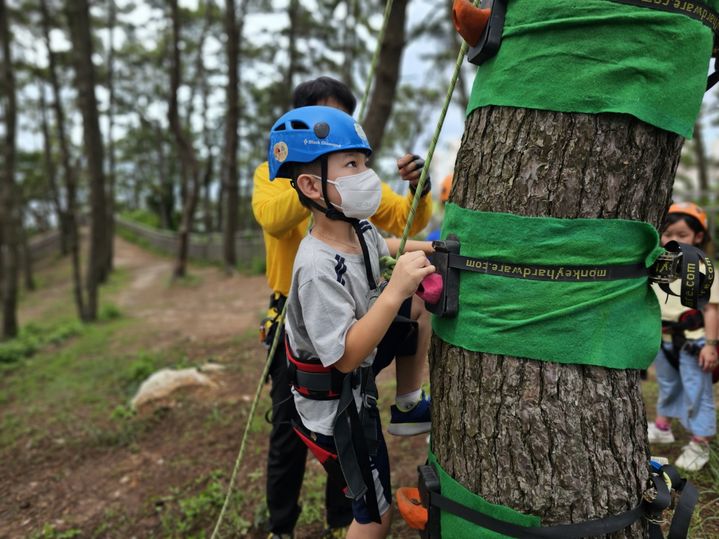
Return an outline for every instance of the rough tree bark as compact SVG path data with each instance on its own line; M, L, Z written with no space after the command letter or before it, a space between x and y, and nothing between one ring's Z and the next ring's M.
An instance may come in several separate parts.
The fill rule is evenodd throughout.
M170 98L168 112L168 120L175 139L178 154L180 159L182 182L186 187L181 220L178 232L178 251L173 274L174 279L186 276L186 271L190 236L199 194L199 169L195 149L188 135L184 130L179 117L178 92L181 82L181 72L180 35L181 29L180 14L177 0L170 0L172 31L172 54Z
M433 408L432 445L442 467L462 484L490 501L541 517L544 525L575 522L616 514L637 504L646 485L648 452L645 411L639 387L639 371L560 364L471 352L433 338L430 355ZM650 126L630 116L614 114L586 115L488 106L470 114L457 159L451 201L474 210L567 218L616 218L642 220L658 226L670 199L672 183L679 159L682 137ZM642 537L642 521L614 537Z
M65 130L65 117L57 71L58 71L56 56L50 45L50 18L47 6L47 0L40 0L40 7L44 41L48 56L48 69L53 95L53 104L56 120L57 135L60 151L66 191L66 220L68 248L71 256L73 281L73 292L79 318L85 319L85 301L82 288L82 275L80 255L80 237L78 227L77 204L77 181L71 161L70 151Z
M75 80L78 93L78 100L83 120L83 140L90 186L90 235L85 286L87 297L84 321L92 321L97 320L99 284L107 278L107 252L109 240L107 236L107 210L103 161L104 151L97 104L95 93L95 69L92 62L93 50L88 0L69 0L66 4L66 13L72 41L75 70Z
M363 123L363 127L375 155L379 153L387 123L391 115L400 74L400 65L405 43L405 33L406 11L409 0L394 0L384 38L381 47L372 94Z
M227 38L227 54L228 82L226 93L227 112L225 122L225 149L223 158L222 179L224 186L224 201L226 205L224 213L223 232L223 255L225 272L229 274L234 271L237 263L235 244L235 234L237 230L239 197L238 192L238 177L237 162L239 115L239 37L240 33L235 6L235 0L226 0L225 31Z
M16 140L16 127L17 115L15 78L11 52L11 36L9 27L7 6L5 0L0 0L0 33L2 60L2 79L0 83L4 126L4 142L2 152L3 161L0 173L0 198L2 239L0 246L2 252L2 338L14 338L18 332L17 306L18 298L19 230L20 225L19 210L19 199L15 182Z

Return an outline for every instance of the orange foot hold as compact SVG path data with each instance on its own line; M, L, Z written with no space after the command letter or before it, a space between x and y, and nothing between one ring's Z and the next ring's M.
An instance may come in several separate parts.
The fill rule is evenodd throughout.
M410 528L420 530L424 529L427 523L428 517L428 510L421 504L419 490L412 487L400 487L396 493L396 498L399 512Z
M456 30L465 41L471 46L476 46L486 26L491 13L489 8L480 8L476 7L468 0L454 0L452 11L453 22Z

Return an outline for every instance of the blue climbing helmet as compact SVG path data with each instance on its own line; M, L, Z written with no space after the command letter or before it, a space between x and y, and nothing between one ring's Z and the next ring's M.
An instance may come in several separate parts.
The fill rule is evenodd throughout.
M280 177L289 177L287 165L299 163L310 163L321 157L337 151L362 150L369 155L372 151L362 127L350 115L336 108L323 106L309 106L295 109L286 113L276 121L271 130L268 153L269 175L271 180Z

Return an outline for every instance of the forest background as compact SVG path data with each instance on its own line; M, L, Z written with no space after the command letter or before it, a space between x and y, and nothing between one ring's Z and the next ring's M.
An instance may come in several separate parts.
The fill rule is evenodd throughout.
M253 170L265 157L268 128L291 104L291 90L299 82L325 74L345 81L360 100L364 92L385 4L382 0L283 0L167 1L0 0L2 151L0 157L0 286L3 341L0 345L1 473L0 537L203 536L208 532L221 502L252 389L262 367L263 352L254 335L267 299L261 236L250 207ZM394 159L408 151L424 155L441 107L460 42L451 24L451 1L395 0L363 124L375 151L373 165L398 192L406 188L395 175ZM717 103L709 92L693 140L686 142L675 187L675 200L695 200L708 206L716 227L717 171ZM225 534L259 534L265 519L262 500L263 456L267 425L261 417L253 426L254 451L236 492ZM214 385L183 393L139 413L127 403L141 382L158 368L204 366L208 361L225 369ZM431 170L435 195L442 178L452 170L475 67L465 64ZM310 469L302 523L308 537L321 529L321 471ZM410 482L425 449L418 440L395 442L399 481ZM706 486L716 489L716 465L703 476ZM647 385L649 403L656 387ZM395 534L408 533L397 523Z

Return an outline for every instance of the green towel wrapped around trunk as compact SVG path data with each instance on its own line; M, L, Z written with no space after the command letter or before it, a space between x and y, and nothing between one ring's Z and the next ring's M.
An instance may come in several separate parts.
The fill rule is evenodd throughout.
M659 304L645 277L589 282L566 282L529 280L467 271L460 271L459 312L455 318L433 317L434 332L445 342L473 351L573 364L587 364L619 369L644 369L652 362L660 346L661 324ZM442 229L442 239L450 233L458 236L461 243L461 255L510 263L559 266L624 265L643 263L648 269L662 251L657 231L649 224L637 221L601 219L566 219L516 216L511 214L472 211L450 203L447 207Z
M478 68L467 113L487 104L566 112L591 113L613 112L630 114L651 125L690 138L705 90L713 37L712 31L700 22L685 15L617 3L610 0L510 0L508 5L501 47L495 57ZM716 10L719 0L708 0L708 4Z

